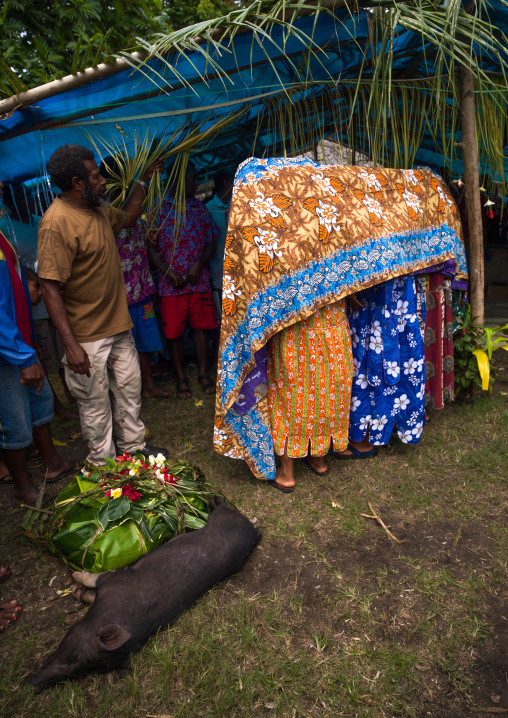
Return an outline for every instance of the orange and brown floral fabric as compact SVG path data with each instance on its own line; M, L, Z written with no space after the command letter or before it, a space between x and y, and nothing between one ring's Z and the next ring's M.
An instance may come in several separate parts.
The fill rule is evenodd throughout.
M382 169L321 165L306 159L250 159L240 166L236 176L225 250L223 278L223 310L219 359L219 389L217 398L214 446L219 453L246 460L257 478L274 479L275 467L267 401L266 344L280 330L308 317L318 309L361 289L454 258L457 277L467 277L459 214L447 187L431 171Z

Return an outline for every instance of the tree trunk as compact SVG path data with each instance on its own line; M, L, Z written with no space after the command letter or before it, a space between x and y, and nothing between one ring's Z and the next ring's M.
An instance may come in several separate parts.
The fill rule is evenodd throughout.
M465 194L470 243L469 262L469 277L471 316L475 324L484 325L484 261L483 230L481 212L481 202L475 124L474 78L470 69L463 65L460 70L461 90L461 108L462 140L461 144L464 168Z

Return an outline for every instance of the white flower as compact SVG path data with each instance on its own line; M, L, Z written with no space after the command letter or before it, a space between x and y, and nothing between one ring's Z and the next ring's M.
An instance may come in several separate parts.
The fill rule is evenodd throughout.
M417 399L421 400L422 399L424 398L425 388L425 383L422 383L421 386L420 390L416 395Z
M115 498L120 498L122 494L122 489L120 488L113 488L115 489L111 489L110 494L111 498L117 499Z
M311 176L312 180L322 189L325 194L329 194L331 196L336 196L337 192L332 186L328 177L324 177L321 172L317 172L317 174Z
M398 315L406 314L408 310L409 302L407 301L399 300L398 299L396 308L393 312Z
M406 408L409 404L409 400L406 394L403 394L399 397L395 397L394 402L394 411L398 412L401 411L405 410Z
M407 362L404 362L404 374L407 375L412 375L418 367L417 363L415 359L411 357Z
M420 204L420 201L417 195L406 190L405 190L403 194L403 198L405 201L408 207L412 208L416 213L422 213L423 211Z
M268 214L272 216L278 216L278 209L274 207L273 202L271 197L265 197L262 193L258 192L255 199L249 202L250 207L259 212L263 217Z
M400 373L400 369L397 362L395 361L386 361L385 364L385 369L388 375L395 377L398 377Z
M370 336L370 343L369 348L377 354L381 353L383 349L383 342L382 338L378 334L377 332Z
M337 213L339 211L335 208L319 199L319 206L316 206L315 212L319 219L321 224L324 225L328 232L329 232L333 229L340 232L340 226L338 225L339 217Z
M381 184L377 178L376 175L367 173L367 170L363 170L358 173L358 177L367 182L370 189L374 188L377 192L381 190Z
M419 185L418 184L418 181L415 175L413 170L402 170L402 171L405 176L407 181L415 186Z
M418 437L422 434L423 428L423 422L420 422L416 424L412 430L412 434Z
M412 437L411 431L407 428L404 432L400 432L398 433L400 440L404 443L408 443L411 441Z
M368 198L362 199L363 203L369 212L376 215L378 218L382 219L386 218L382 210L382 205L378 201L371 197L366 197Z
M367 415L360 420L359 428L363 431L368 429L371 419L371 415Z
M155 472L155 476L158 478L162 480L164 480L164 475L160 468L158 468Z
M353 328L351 331L351 338L353 346L355 347L357 346L359 342L359 338L356 332L356 329Z
M160 453L155 457L152 455L149 456L149 462L152 467L156 466L160 468L164 466L166 460L163 454L161 453Z
M355 412L357 408L361 405L361 401L356 397L355 396L352 400L351 405L351 411Z
M362 389L364 389L368 387L368 382L365 374L359 374L355 384L359 385Z
M278 244L280 240L274 230L263 230L259 228L258 229L259 234L252 237L261 254L265 254L272 258L274 256L281 257L283 252L278 251Z
M375 431L382 431L384 427L384 426L388 421L386 415L381 416L383 417L378 417L372 420L372 430Z
M139 471L139 468L133 468L129 470L129 476L136 476Z
M233 301L234 301L236 296L240 296L242 294L241 290L237 290L234 283L233 279L229 275L225 275L223 279L223 296Z

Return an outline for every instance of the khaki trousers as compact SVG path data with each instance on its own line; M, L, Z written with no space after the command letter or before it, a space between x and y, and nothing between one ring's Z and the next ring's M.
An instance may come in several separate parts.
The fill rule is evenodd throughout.
M88 443L89 453L86 460L95 464L105 464L105 458L113 458L124 451L131 453L145 446L145 427L139 418L141 403L141 379L139 359L132 334L130 330L96 341L80 343L91 361L90 376L77 374L70 370L64 355L65 375L70 392L77 400L83 436ZM113 431L116 439L116 450L113 438Z

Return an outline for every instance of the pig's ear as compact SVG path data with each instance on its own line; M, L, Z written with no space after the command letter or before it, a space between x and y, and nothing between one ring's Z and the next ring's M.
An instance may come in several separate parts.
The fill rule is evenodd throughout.
M131 634L118 624L109 624L99 629L96 636L100 644L100 649L107 651L112 651L121 647L131 636Z

